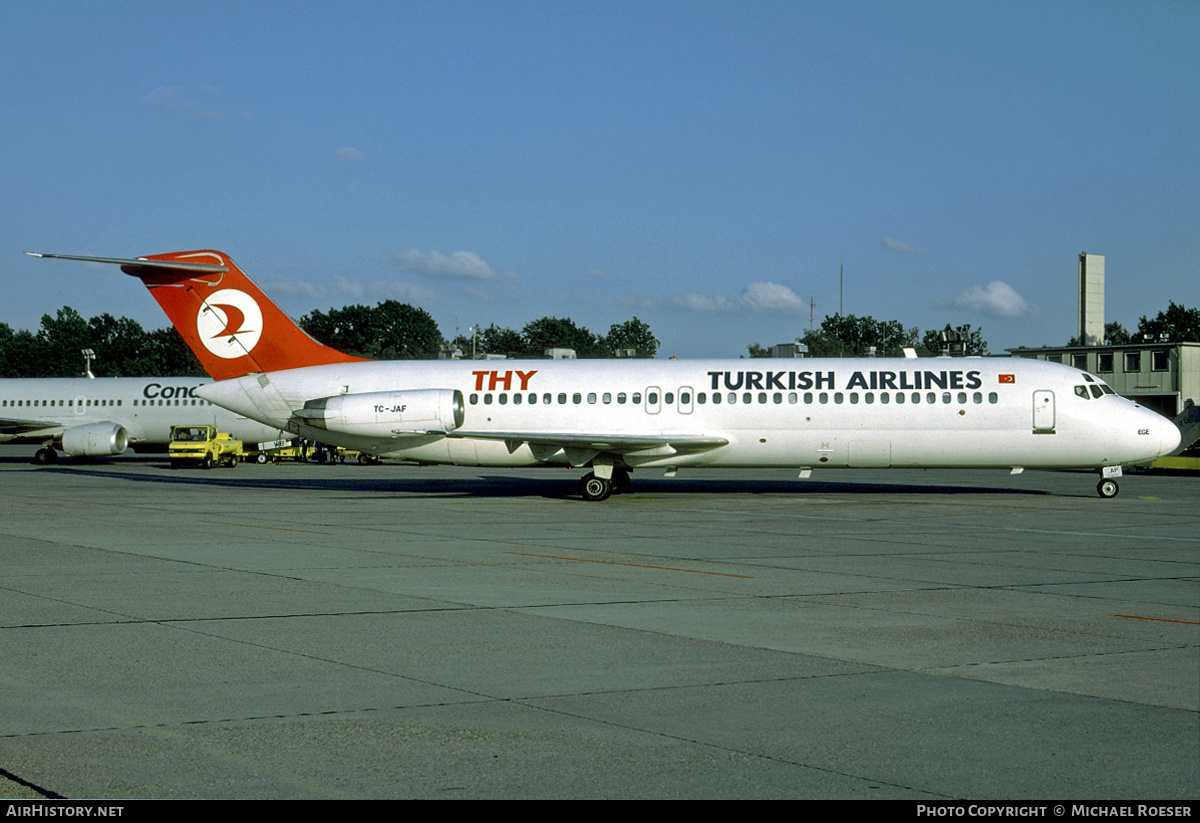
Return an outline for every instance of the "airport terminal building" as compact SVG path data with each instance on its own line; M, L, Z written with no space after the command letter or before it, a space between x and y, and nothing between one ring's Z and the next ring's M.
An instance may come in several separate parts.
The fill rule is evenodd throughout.
M1170 418L1179 416L1187 405L1200 403L1200 342L1177 343L1144 342L1132 344L1025 348L1007 349L1013 357L1044 360L1069 365L1100 377L1118 393Z

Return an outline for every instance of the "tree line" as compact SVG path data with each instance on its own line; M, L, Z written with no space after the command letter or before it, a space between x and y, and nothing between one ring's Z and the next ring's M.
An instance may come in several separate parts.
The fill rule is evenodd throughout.
M819 328L807 331L795 341L806 346L809 357L862 357L873 351L877 357L900 357L905 348L912 348L921 356L941 355L951 340L958 344L957 351L967 355L987 355L988 348L981 331L966 324L941 330L928 330L922 335L918 327L906 328L898 320L881 321L869 316L842 315L836 314L824 318ZM750 357L770 357L770 349L754 342L747 347Z
M436 359L458 348L466 356L490 354L541 357L548 348L572 348L583 358L626 356L631 349L636 357L654 357L659 343L646 324L637 318L612 326L608 335L597 335L567 319L547 317L529 322L520 332L491 326L473 336L460 336L449 342L443 338L434 319L424 310L389 299L374 306L356 305L309 312L297 324L317 341L350 354L375 359ZM63 307L53 315L43 315L37 331L15 330L0 322L0 378L80 376L85 370L84 348L95 352L90 366L94 375L107 377L204 376L203 368L173 326L146 331L135 319L102 314L85 320L74 308Z

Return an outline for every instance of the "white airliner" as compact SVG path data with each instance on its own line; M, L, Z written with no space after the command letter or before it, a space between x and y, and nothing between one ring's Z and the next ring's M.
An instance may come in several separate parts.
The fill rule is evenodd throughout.
M171 425L212 424L249 443L280 440L280 430L219 407L199 396L199 390L213 381L203 378L175 377L171 378L52 378L0 379L0 443L36 443L42 446L34 455L37 463L53 463L58 457L55 445L68 455L93 457L122 454L128 447L137 450L166 449Z
M632 468L663 467L672 475L678 467L794 467L806 478L814 468L848 467L1085 468L1100 472L1099 495L1115 497L1122 466L1147 463L1177 448L1181 435L1171 421L1117 395L1098 378L1070 367L1032 360L963 358L746 360L581 360L378 362L351 357L313 341L278 309L223 252L200 250L129 259L36 255L115 264L143 281L216 382L196 392L217 404L296 435L380 455L427 462L487 466L567 465L592 469L582 480L583 497L598 501L625 487Z

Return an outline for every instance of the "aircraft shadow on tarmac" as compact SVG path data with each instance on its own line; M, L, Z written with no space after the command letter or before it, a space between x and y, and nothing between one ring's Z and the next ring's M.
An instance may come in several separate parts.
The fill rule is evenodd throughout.
M173 469L161 463L148 462L141 464L145 471L107 471L99 463L93 467L78 464L38 468L42 471L92 475L138 483L178 483L248 489L294 490L298 492L351 493L439 498L509 498L532 497L552 499L579 497L579 471L549 476L549 470L532 469L505 474L469 474L471 469L463 466L463 478L420 477L421 468L412 467L414 477L381 476L375 467L352 467L361 477L282 477L276 467L245 466L234 469ZM653 495L792 495L1014 495L1091 497L1090 484L1084 484L1076 494L1015 487L913 482L882 483L877 481L728 478L704 478L702 469L683 477L668 479L658 474L634 475L630 492L614 494L612 499ZM250 476L257 471L275 476Z

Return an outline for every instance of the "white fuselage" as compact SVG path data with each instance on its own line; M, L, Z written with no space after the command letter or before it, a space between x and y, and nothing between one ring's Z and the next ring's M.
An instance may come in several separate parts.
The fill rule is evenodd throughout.
M271 441L280 437L280 430L213 404L199 395L197 390L213 382L206 378L179 377L159 378L33 378L0 380L0 442L44 442L60 439L65 429L117 425L126 429L129 444L135 448L167 446L172 425L216 425L219 429L247 442Z
M1113 393L1097 379L1070 367L1038 361L994 358L925 358L917 359L814 359L364 362L292 369L222 381L198 390L199 395L246 416L305 437L383 455L434 463L500 466L582 462L564 443L575 437L622 444L622 437L696 438L711 445L694 449L660 445L637 450L625 442L618 458L627 466L846 467L1099 467L1144 463L1174 449L1180 434L1169 420ZM380 436L315 429L293 414L313 399L426 389L459 390L465 400L462 426L451 434Z

